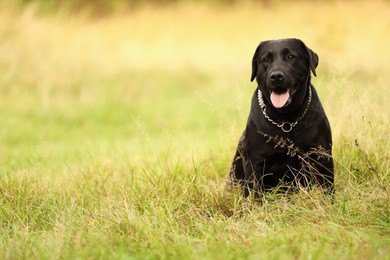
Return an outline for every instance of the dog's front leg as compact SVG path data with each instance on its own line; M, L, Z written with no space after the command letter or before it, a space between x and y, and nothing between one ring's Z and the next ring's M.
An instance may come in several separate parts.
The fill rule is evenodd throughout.
M243 193L244 197L248 197L251 193L256 198L260 196L263 191L263 188L261 174L263 172L264 162L265 161L260 158L249 158L249 159L245 161L244 167L245 171L245 177L243 185Z
M329 158L321 158L315 161L314 165L316 169L317 174L317 178L316 178L319 183L321 187L325 188L328 194L333 194L334 192L334 167L333 160L331 156L327 157Z
M244 166L244 173L245 173L243 185L243 195L244 197L248 197L254 190L256 182L256 173L251 160L249 159L245 161Z

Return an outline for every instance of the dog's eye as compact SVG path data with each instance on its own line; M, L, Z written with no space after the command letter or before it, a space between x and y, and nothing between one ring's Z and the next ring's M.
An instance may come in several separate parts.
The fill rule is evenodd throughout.
M290 54L290 55L287 56L287 59L290 60L295 60L296 57L295 56Z
M270 58L266 57L265 56L262 60L263 63L266 63L270 62Z

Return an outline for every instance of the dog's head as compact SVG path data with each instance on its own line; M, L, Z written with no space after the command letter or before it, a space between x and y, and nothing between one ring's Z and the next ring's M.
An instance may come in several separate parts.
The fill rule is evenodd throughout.
M274 108L281 112L288 112L297 108L303 103L308 86L310 82L310 69L316 77L316 68L318 64L318 56L300 40L296 39L281 39L261 42L257 48L253 57L252 64L252 71L251 82L256 79L265 98Z

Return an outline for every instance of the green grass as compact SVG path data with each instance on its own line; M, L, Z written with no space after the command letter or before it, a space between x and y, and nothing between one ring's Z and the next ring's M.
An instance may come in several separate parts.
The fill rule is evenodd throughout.
M390 40L389 2L333 2L300 2L286 10L281 4L260 6L248 3L225 8L200 4L179 4L165 8L143 7L135 11L119 12L97 20L83 13L69 14L54 10L44 16L34 13L34 7L28 6L22 8L2 3L0 12L0 259L71 259L75 258L156 259L390 259L389 101L389 60L386 54ZM317 75L313 80L332 125L336 168L336 196L333 204L317 190L288 195L268 194L259 202L244 198L237 192L226 192L225 186L231 161L240 135L245 125L254 84L249 82L251 58L256 46L260 40L293 36L301 38L321 57Z

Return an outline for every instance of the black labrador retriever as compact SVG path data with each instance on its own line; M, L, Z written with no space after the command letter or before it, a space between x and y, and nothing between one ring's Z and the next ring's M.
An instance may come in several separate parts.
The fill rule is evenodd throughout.
M252 193L258 195L265 191L277 188L283 190L301 186L306 187L316 184L325 187L327 191L332 193L334 179L333 160L331 156L332 142L331 131L329 123L316 91L310 81L311 71L316 77L316 68L318 64L318 56L299 39L281 39L261 42L253 55L251 82L256 78L258 86L253 95L250 112L246 127L240 139L230 172L230 184L242 187L244 197Z

